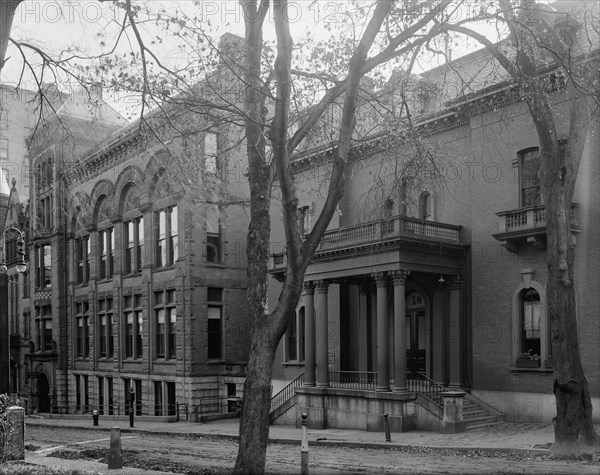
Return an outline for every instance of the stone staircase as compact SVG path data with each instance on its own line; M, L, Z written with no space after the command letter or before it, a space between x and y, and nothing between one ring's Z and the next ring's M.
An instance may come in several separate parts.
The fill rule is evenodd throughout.
M408 381L409 390L414 391L417 396L417 404L425 409L440 421L443 419L443 398L442 393L449 389L433 380L432 380L422 373L417 373ZM502 423L505 419L505 415L492 407L480 399L466 392L463 402L463 417L467 430Z

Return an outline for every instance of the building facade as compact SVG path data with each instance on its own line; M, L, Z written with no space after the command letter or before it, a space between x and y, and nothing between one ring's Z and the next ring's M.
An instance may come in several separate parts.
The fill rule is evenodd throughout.
M130 125L103 101L99 89L77 90L29 140L30 181L28 234L29 280L24 284L26 295L22 302L22 325L14 328L27 348L14 357L21 367L20 382L12 386L35 412L126 414L133 394L136 414L174 418L178 407L190 416L234 411L241 396L248 353L246 301L245 243L247 231L247 183L243 176L243 131L214 110L201 115L175 104ZM233 83L232 78L212 77L228 87Z
M305 293L297 308L296 317L280 345L274 372L275 393L289 384L296 386L296 405L287 404L271 418L278 423L296 423L300 412L308 412L312 425L383 430L381 414L389 413L393 430L407 430L416 426L438 428L442 412L440 392L450 389L467 390L468 416L480 422L493 415L516 421L550 421L556 412L553 390L553 360L545 291L547 280L545 209L537 178L540 157L538 137L526 104L517 98L499 67L485 51L477 51L421 75L422 89L432 91L419 113L417 126L423 149L439 167L441 181L430 174L424 161L421 176L396 171L409 169L416 153L409 139L398 145L382 135L362 144L351 154L345 194L305 276ZM582 362L592 396L595 421L600 418L600 329L596 318L598 278L598 224L600 129L595 116L584 148L573 202L574 234L577 243L575 279ZM310 217L318 214L324 201L319 192L331 166L326 151L299 154L295 162L302 232L310 231ZM545 74L554 88L549 89L560 137L568 140L568 100L557 85L552 67ZM285 253L276 253L270 268L274 278L270 300L275 301L285 273ZM597 38L587 44L597 50Z

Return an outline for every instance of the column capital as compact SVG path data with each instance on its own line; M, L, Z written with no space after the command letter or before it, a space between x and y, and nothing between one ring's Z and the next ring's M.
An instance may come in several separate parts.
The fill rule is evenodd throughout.
M328 293L329 281L325 280L319 280L315 282L315 285L317 292L322 293Z
M393 271L391 275L393 282L394 285L404 285L406 282L410 273L410 271L404 270L396 270L398 271Z
M305 281L303 285L304 285L305 294L309 295L313 295L314 293L315 287L315 283L312 281Z
M371 276L375 281L376 286L379 287L383 287L387 285L388 280L388 276L387 272L375 272L377 273L372 273Z
M450 290L462 290L463 288L463 279L462 275L455 275L457 276L452 276L450 280Z

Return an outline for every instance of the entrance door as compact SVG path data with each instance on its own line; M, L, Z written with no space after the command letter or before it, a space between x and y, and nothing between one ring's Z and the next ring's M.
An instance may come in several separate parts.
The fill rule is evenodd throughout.
M49 381L44 373L39 373L37 380L38 402L38 413L46 413L50 412Z
M406 300L406 321L407 353L407 368L410 373L426 372L426 341L427 323L425 315L424 300L421 294L417 292L410 293Z

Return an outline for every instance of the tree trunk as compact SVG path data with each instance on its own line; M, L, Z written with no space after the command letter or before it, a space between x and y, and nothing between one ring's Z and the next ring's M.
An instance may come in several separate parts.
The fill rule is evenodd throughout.
M244 391L244 400L240 424L240 438L238 455L233 473L240 474L264 474L266 459L266 448L268 440L270 403L271 397L271 376L275 353L275 346L271 340L267 325L256 325L252 332L251 339L252 343Z
M592 408L588 384L583 372L578 342L578 332L573 275L575 248L575 239L571 231L571 187L567 185L573 177L567 178L551 171L549 166L544 171L546 187L546 209L548 276L547 298L548 312L551 323L552 345L552 354L555 360L554 373L554 394L556 399L557 415L553 420L555 436L554 453L556 457L578 457L590 453L589 445L597 445L598 438L591 422ZM558 156L547 161L552 164L561 164L565 157ZM547 147L556 151L560 155L559 147Z

